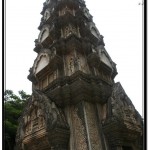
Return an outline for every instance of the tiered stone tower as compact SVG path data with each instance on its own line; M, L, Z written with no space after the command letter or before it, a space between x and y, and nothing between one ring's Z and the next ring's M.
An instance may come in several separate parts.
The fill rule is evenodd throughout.
M105 46L102 35L101 35L93 22L91 15L86 7L84 0L47 0L43 5L41 22L38 28L40 31L39 37L35 41L35 46L34 51L38 54L31 69L28 78L32 83L33 93L27 104L19 121L19 127L17 132L16 143L18 150L142 150L142 119L134 107L131 101L123 89L120 83L115 83L114 79L117 74L116 65L112 60L104 47Z

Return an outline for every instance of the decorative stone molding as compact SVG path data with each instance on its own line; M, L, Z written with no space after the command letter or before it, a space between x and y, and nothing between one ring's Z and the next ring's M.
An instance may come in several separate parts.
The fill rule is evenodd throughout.
M74 10L72 10L66 6L66 7L59 11L59 16L62 16L66 14L67 13L71 14L71 15L75 16L75 14Z
M64 33L63 34L65 38L72 34L78 35L78 32L76 27L70 24L64 28Z
M48 19L51 15L50 9L46 9L45 14L44 12L43 18L45 21L48 20Z
M39 143L42 143L43 148L44 147L44 142L43 144L41 139L45 137L48 141L49 145L53 146L57 141L59 144L63 144L66 145L68 141L69 135L69 128L66 119L62 110L56 106L54 102L41 92L36 90L33 90L32 98L31 98L26 107L24 111L20 121L16 139L17 145L22 142L23 144L21 149L23 149L23 147L29 147L26 149L29 149L31 144L32 147L33 145L32 141L34 141L34 136L37 140L40 139ZM37 147L36 150L38 150L38 148L36 145L33 147ZM46 144L45 144L46 147L48 145Z
M136 113L136 111L131 101L127 95L126 94L120 83L115 83L113 87L112 94L110 98L111 103L111 107L109 107L110 110L108 111L111 111L111 115L107 115L109 116L104 120L103 121L103 126L104 132L107 138L111 145L123 145L127 142L129 143L128 139L129 140L133 142L136 142L137 138L141 136L142 136L142 123L138 121L142 119L137 118ZM109 137L108 135L109 132ZM138 117L140 117L139 115Z

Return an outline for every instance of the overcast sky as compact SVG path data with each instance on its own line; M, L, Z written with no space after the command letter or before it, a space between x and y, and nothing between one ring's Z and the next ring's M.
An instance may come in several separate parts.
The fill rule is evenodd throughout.
M112 59L117 65L118 74L115 79L115 82L120 82L124 89L127 94L132 101L135 107L139 112L142 116L142 50L142 6L137 4L143 1L141 0L86 0L86 5L89 10L90 14L93 16L93 20L100 33L104 36L105 47L107 51ZM41 16L40 13L42 11L43 5L44 0L7 0L6 3L6 89L12 89L16 94L19 90L23 90L31 95L31 82L27 78L29 71L30 67L32 67L34 61L37 55L33 50L34 48L34 40L38 38L39 30L37 29L40 23Z

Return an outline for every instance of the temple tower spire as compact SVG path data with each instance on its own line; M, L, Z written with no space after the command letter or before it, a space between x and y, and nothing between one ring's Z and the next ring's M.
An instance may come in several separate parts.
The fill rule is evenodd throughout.
M120 83L115 83L114 79L117 74L116 64L112 60L105 48L103 37L98 30L86 5L84 0L46 0L43 4L43 8L41 12L42 18L38 28L40 32L38 37L35 41L35 46L34 51L38 54L32 66L29 71L28 79L32 82L32 87L33 93L19 121L20 123L17 134L16 142L19 150L91 150L126 150L127 148L133 150L140 150L140 145L137 140L140 140L142 132L141 116L137 112L128 96L127 96Z

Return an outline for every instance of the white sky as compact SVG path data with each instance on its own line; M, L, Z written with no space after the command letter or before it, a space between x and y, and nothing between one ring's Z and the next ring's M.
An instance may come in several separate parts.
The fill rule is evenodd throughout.
M89 10L91 15L93 16L93 20L100 33L104 36L105 47L107 51L112 59L117 65L118 74L115 79L115 82L120 82L129 97L132 101L135 107L139 112L142 116L142 50L142 6L137 4L143 0L86 0L86 5ZM18 90L23 90L31 95L31 82L27 78L29 68L32 67L34 61L37 55L33 50L34 48L34 40L38 38L39 30L37 29L40 23L41 16L40 13L42 11L43 5L44 0L7 0L6 3L6 89L11 89L17 94Z

